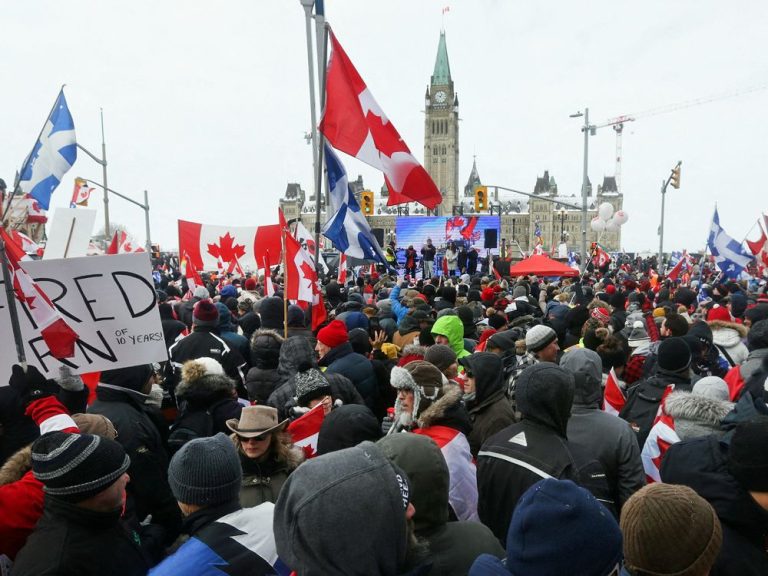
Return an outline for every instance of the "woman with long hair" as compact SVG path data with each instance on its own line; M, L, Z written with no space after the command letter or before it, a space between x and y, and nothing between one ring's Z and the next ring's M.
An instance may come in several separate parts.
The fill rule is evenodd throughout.
M244 407L240 419L227 420L227 427L234 433L230 436L237 450L243 471L243 476L240 497L242 507L253 507L265 502L276 502L281 488L288 476L305 458L302 450L293 446L290 436L285 431L288 419L278 422L276 409L268 406L257 405Z

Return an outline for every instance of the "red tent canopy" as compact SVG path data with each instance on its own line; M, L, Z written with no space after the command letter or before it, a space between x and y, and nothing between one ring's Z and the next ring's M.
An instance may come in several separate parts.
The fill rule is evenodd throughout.
M550 258L545 255L534 255L517 263L510 267L509 276L522 276L527 275L568 277L579 276L579 271L565 264L559 262Z

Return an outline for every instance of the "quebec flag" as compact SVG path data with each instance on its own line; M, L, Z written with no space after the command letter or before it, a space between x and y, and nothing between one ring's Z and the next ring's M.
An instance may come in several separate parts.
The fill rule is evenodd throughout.
M325 147L325 160L330 192L330 202L329 210L333 214L323 227L323 235L330 240L337 249L349 258L367 261L375 261L387 266L387 262L380 246L372 233L369 225L357 201L349 188L347 174L338 157L330 146L326 142Z
M38 202L42 209L48 210L52 193L56 189L65 173L72 167L77 158L77 150L74 124L62 89L59 94L55 104L32 151L25 161L21 169L19 183L22 191L28 194Z
M728 235L720 225L717 209L716 208L713 218L707 243L710 251L713 256L718 267L727 278L735 278L739 277L746 266L753 260L753 256L738 242Z

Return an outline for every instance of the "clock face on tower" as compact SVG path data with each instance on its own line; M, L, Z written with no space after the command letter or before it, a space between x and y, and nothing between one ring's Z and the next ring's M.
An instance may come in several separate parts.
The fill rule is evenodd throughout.
M447 98L445 91L441 90L437 91L435 95L435 99L436 103L441 104L445 103Z

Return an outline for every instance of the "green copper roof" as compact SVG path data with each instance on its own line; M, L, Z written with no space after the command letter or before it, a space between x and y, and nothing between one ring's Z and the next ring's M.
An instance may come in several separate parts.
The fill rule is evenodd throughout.
M447 51L445 32L441 30L437 55L433 74L431 80L431 85L446 85L450 84L451 78L450 68Z

